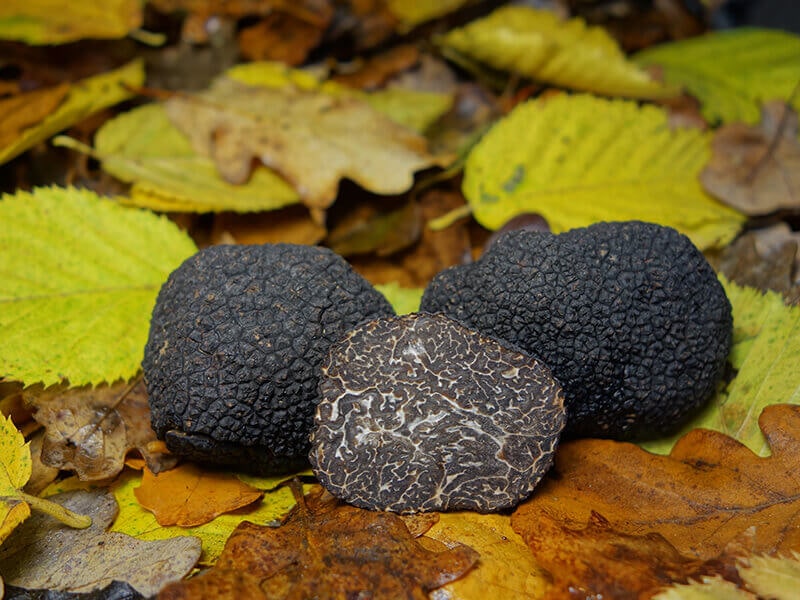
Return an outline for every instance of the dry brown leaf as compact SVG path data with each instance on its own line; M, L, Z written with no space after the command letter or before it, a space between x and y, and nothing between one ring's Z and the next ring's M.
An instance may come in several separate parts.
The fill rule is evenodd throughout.
M800 407L793 405L772 405L763 410L759 422L773 455L762 459L734 439L714 431L695 429L679 440L669 456L653 455L634 445L607 440L576 440L560 446L553 475L512 515L512 525L533 549L538 561L555 577L553 597L570 588L610 597L620 597L624 591L633 598L659 585L718 568L733 548L770 555L800 550L800 420Z
M13 96L0 100L0 113L3 117L0 121L0 149L10 145L24 130L38 123L53 112L63 101L70 89L70 85L66 83Z
M209 522L219 515L250 505L263 497L263 492L244 483L233 474L216 471L205 471L193 464L185 463L173 469L155 475L145 467L141 486L134 489L134 493L141 506L152 512L161 526L195 527Z
M412 245L420 238L422 227L421 212L417 202L407 201L398 208L384 211L375 206L374 198L368 198L363 202L349 208L343 218L332 226L324 244L338 254L346 257L374 252L378 256L388 256Z
M301 205L293 205L281 209L260 213L220 213L215 216L211 234L212 244L228 243L251 244L278 243L288 243L312 245L319 243L326 236L326 229L312 219L307 208Z
M471 569L478 557L475 551L462 544L451 549L433 540L427 540L424 546L412 537L401 519L392 513L366 511L340 503L320 488L303 498L295 487L298 503L277 529L244 522L233 532L215 566L200 576L168 586L158 595L161 600L214 598L221 600L246 597L254 599L307 598L393 600L400 598L425 600L428 592L456 579ZM428 543L439 545L433 552Z
M388 80L396 75L413 67L420 59L420 50L414 45L407 44L396 46L366 61L355 70L349 73L342 73L332 78L333 80L353 88L368 90L373 90L382 87Z
M167 101L166 108L170 119L191 141L195 151L211 157L224 178L233 185L246 182L250 175L254 158L283 175L295 188L305 204L313 209L326 209L336 197L340 180L346 176L368 190L381 194L397 194L407 191L413 183L414 172L440 162L429 154L425 138L399 125L371 108L366 102L354 97L336 97L321 92L300 90L293 87L274 88L250 86L222 77L208 91L194 96L176 96Z
M25 492L32 495L37 495L55 480L59 474L59 469L44 464L41 459L41 452L45 434L44 430L38 430L29 440L32 465L32 472L30 477L24 487Z
M255 24L242 30L238 37L239 47L243 57L249 60L267 60L280 62L293 66L302 64L306 59L308 55L321 41L325 28L286 13L276 12Z
M712 157L701 174L701 180L707 191L723 202L748 215L763 215L782 209L800 209L800 143L798 139L798 115L782 101L773 101L762 106L762 119L759 126L749 126L739 123L724 125L715 132L712 142Z
M150 444L156 441L156 436L150 425L150 413L144 384L140 380L132 386L127 383L68 389L49 389L42 393L28 392L25 401L35 409L34 418L47 429L42 448L42 462L51 467L74 470L82 480L103 480L117 475L123 469L125 456L129 450L136 449L142 454L150 468L156 471L171 468L177 461L176 457L153 450Z

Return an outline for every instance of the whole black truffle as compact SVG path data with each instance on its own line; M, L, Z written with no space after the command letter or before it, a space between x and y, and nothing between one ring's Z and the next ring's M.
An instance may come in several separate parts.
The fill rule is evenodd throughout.
M316 410L310 461L320 483L334 495L361 508L408 512L442 510L472 510L487 512L514 506L529 495L552 463L553 455L565 418L561 390L548 368L532 357L471 330L442 315L413 314L398 317L382 318L361 324L332 346L323 367L322 400Z
M439 272L426 289L420 306L424 311L443 312L484 333L504 339L545 361L564 388L568 420L566 435L637 439L666 435L675 431L709 400L721 376L731 344L732 326L731 306L709 263L687 237L668 227L642 222L612 222L576 229L557 235L543 232L515 231L505 234L475 263Z
M153 428L170 450L198 461L238 466L259 473L287 472L307 464L308 438L318 397L319 366L331 343L361 321L394 313L388 301L339 256L324 248L286 244L253 246L235 245L209 247L191 257L172 273L160 291L152 316L149 338L145 348L143 368L150 401Z

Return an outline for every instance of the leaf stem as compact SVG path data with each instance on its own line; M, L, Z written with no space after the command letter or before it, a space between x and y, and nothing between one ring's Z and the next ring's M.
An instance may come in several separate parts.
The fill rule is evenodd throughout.
M52 501L18 491L18 496L36 510L43 512L55 518L71 528L84 529L88 527L92 524L92 520L90 516L78 514Z

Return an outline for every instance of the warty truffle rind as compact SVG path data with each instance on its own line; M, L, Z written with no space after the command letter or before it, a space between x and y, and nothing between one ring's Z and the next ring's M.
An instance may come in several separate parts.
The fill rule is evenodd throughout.
M153 429L172 451L201 462L236 465L248 470L265 473L290 471L307 463L308 437L313 421L314 408L319 399L318 385L320 364L331 343L361 321L395 313L385 298L339 256L325 248L288 244L267 245L226 245L209 247L192 256L170 275L157 297L142 366L149 392Z
M550 466L565 418L561 389L546 366L534 358L469 329L443 315L413 314L364 322L333 345L323 366L322 399L316 411L310 459L316 478L332 494L359 507L405 513L438 510L472 510L486 513L512 507L528 496Z
M438 274L427 287L421 303L421 310L444 313L486 334L504 339L543 360L563 385L567 407L567 436L645 439L673 433L709 400L722 376L732 337L731 306L711 266L689 239L672 228L636 221L601 223L555 235L546 232L514 231L505 234L474 264L454 267Z

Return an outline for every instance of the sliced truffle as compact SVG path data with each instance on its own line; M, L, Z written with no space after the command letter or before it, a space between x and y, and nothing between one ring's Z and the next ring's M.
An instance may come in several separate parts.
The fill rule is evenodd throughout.
M319 399L318 385L320 365L331 343L361 321L394 313L388 301L339 256L324 248L286 244L251 246L218 246L207 248L185 261L169 278L160 291L153 313L143 366L150 401L153 429L172 451L198 461L229 465L264 473L289 471L307 464L308 438L313 422L314 408Z
M370 321L358 326L333 346L323 366L322 399L316 411L310 458L313 470L324 487L339 498L362 508L407 512L445 510L471 510L486 512L512 507L528 496L552 463L553 455L565 419L561 389L546 366L528 355L471 330L442 315L413 314Z
M721 377L731 344L732 330L731 306L712 268L688 238L671 228L644 222L601 223L555 235L543 232L513 231L501 236L478 262L445 270L432 279L420 303L423 311L442 312L486 334L504 339L544 360L564 387L568 421L566 435L637 439L661 436L677 431L709 399Z

